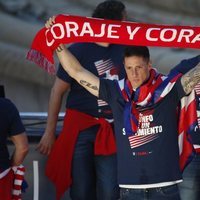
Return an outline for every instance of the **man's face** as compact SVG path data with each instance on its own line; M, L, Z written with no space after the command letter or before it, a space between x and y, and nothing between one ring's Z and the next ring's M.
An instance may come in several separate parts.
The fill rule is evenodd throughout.
M124 64L128 80L130 81L133 88L134 89L138 88L140 86L148 79L149 75L149 71L151 67L150 62L149 62L142 57L136 56L133 56L129 57L125 57L124 62Z

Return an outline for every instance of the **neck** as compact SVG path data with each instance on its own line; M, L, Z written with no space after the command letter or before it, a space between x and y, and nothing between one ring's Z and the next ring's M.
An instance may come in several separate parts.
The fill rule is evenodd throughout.
M97 42L95 43L100 46L107 47L109 46L109 43Z

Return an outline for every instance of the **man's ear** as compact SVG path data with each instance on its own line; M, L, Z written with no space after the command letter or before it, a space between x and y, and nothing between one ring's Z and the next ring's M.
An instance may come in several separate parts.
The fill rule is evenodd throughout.
M148 63L148 66L150 70L152 67L152 61L151 59Z

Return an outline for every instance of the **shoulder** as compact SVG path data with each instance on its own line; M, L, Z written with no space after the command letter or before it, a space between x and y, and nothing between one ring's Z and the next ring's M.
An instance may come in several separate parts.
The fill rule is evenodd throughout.
M94 52L92 51L96 50L96 48L94 44L95 43L75 43L71 44L68 48L68 49L80 62L80 59L86 55L89 56L87 55L91 53L89 52Z
M69 47L68 49L71 51L78 50L86 49L94 47L94 43L72 43Z
M110 48L111 50L120 51L124 51L125 47L124 45L116 44L110 44Z
M1 108L6 108L15 107L15 106L12 102L12 101L6 98L0 98L0 104Z
M0 98L0 112L2 116L12 118L12 116L20 115L19 114L19 112L17 108L14 103L10 100L5 98Z
M118 49L122 50L120 49L124 50L126 46L125 45L117 44L110 44L111 49L112 48Z
M180 101L181 98L187 95L185 93L183 87L181 83L181 78L178 78L178 79L169 93L169 95L166 95L169 97L175 101L175 102Z
M117 81L113 80L104 79L100 79L99 97L99 98L103 100L104 100L110 104L116 103L116 99L120 98L118 97L120 96L121 98L121 93L119 91L118 84L117 86Z
M115 91L119 89L117 80L113 80L105 79L101 78L103 79L100 79L100 89L102 89L106 91L107 89L107 91L110 90L110 91L115 93Z

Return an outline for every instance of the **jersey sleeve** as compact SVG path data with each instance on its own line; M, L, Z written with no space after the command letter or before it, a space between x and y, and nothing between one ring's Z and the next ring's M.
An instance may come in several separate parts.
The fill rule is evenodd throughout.
M175 102L179 102L182 97L186 96L186 94L181 83L181 78L179 78L175 84L171 92L170 93L171 97Z
M100 79L99 97L101 99L105 101L109 104L113 103L112 102L118 94L119 93L115 90L117 90L116 83L115 81L106 79Z
M174 73L175 71L180 73L184 74L186 73L197 65L200 61L200 55L197 56L189 59L187 59L183 60L170 71L170 73Z

